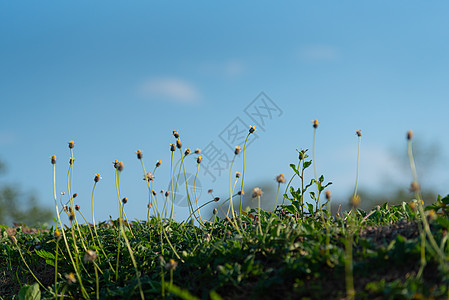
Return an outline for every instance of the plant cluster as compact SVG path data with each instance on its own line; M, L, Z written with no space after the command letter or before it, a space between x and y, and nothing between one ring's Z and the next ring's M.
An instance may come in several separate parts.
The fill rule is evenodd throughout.
M100 174L94 175L91 201L92 221L88 222L76 202L72 182L75 142L69 141L70 156L67 177L67 195L62 192L59 200L56 191L56 156L52 156L55 214L54 227L29 235L21 227L8 235L8 228L3 228L0 238L0 295L5 298L34 299L91 299L176 299L262 299L281 298L292 299L353 298L368 299L379 298L402 299L440 297L449 296L449 271L447 233L449 226L447 206L449 197L439 197L435 203L424 209L412 153L412 131L406 135L413 180L410 188L415 198L396 206L382 205L368 212L359 209L361 199L357 192L361 131L356 131L358 146L356 181L350 211L330 213L331 193L323 175L318 177L315 162L315 137L319 122L315 119L312 157L310 161L306 148L298 151L298 163L289 165L294 172L282 195L282 204L277 205L280 187L286 180L283 174L276 176L277 190L273 212L261 210L263 191L256 186L252 191L252 197L257 199L257 207L244 209L242 205L245 170L245 144L257 128L251 126L242 149L236 146L229 173L229 197L223 200L213 196L207 203L200 205L194 188L193 192L186 187L189 216L183 223L173 220L179 178L186 177L185 157L192 155L190 149L183 149L179 133L172 131L176 142L170 145L171 157L171 188L160 195L153 188L156 172L162 161L157 161L151 173L146 170L141 149L136 152L148 190L147 220L129 222L125 210L128 199L122 196L119 179L125 166L122 161L114 161L118 219L96 223L94 216L94 191L101 178ZM234 159L242 153L243 157L242 172L233 172ZM215 204L211 219L202 218L201 209ZM195 152L197 165L194 187L202 160L201 152L198 148ZM314 164L314 179L306 179L306 170ZM296 177L299 186L295 189L292 184ZM175 154L179 150L179 159L175 163ZM217 217L218 210L224 214L223 218ZM235 190L240 179L240 189Z

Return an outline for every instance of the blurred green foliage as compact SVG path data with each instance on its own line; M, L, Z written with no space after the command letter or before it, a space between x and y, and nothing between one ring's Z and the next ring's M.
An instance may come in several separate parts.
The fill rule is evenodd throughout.
M41 207L38 202L36 197L32 194L28 194L21 192L19 187L11 184L4 183L0 183L0 224L12 225L15 223L25 224L29 226L34 226L46 223L53 217L51 209L45 207ZM0 175L4 175L6 172L6 166L4 162L0 161Z

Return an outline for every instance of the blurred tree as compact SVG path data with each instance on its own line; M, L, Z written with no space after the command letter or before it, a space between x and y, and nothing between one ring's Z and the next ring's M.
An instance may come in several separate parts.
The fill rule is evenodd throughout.
M375 192L364 190L359 190L358 194L361 199L360 208L366 211L370 211L378 205L382 205L386 203L390 205L395 205L402 204L402 202L409 202L415 198L415 194L402 188L398 187L390 191L379 192ZM337 210L346 211L350 211L349 199L350 197L348 195L348 201L344 202L332 202L332 213L336 214ZM425 205L429 205L434 202L435 202L437 195L436 193L429 190L423 190L422 195Z
M29 226L32 226L45 223L51 220L53 214L50 208L40 207L35 195L27 195L20 192L18 187L8 184L0 184L0 224L12 225L14 223L18 223L25 224ZM6 165L0 160L0 176L6 172Z
M378 190L368 189L361 187L357 190L361 200L360 208L366 211L368 211L379 205L386 203L393 205L401 204L403 202L409 202L416 197L413 193L407 190L407 186L404 186L404 182L403 178L407 178L411 184L412 178L408 153L404 149L398 150L392 149L390 154L396 164L396 168L399 175L395 178L387 174L383 176L385 181L384 185ZM436 201L437 194L434 190L431 179L439 167L446 166L447 162L442 152L442 148L437 142L429 143L425 143L421 140L413 139L413 154L418 175L418 179L421 189L422 198L427 206ZM345 211L350 210L349 199L352 194L347 197L348 201L332 202L332 212L336 212L340 204L341 210Z

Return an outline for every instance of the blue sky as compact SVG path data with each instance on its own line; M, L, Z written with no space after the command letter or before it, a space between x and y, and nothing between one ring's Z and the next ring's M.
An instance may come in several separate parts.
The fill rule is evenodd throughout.
M2 110L0 121L0 158L7 163L8 173L2 180L19 186L23 191L35 193L43 205L53 206L51 155L57 155L57 191L64 191L69 155L67 142L73 139L75 143L74 189L87 217L94 174L99 173L104 177L96 189L96 219L103 220L117 216L113 160L122 160L126 166L121 176L122 195L128 197L127 214L132 218L144 219L146 212L147 190L135 151L141 148L147 169L151 169L157 160L162 160L162 165L156 173L155 190L166 189L169 181L171 132L178 129L185 147L204 149L211 142L223 153L232 158L232 152L220 138L220 134L238 118L249 127L255 122L244 112L262 91L279 109L257 133L248 149L245 181L248 187L274 183L273 178L281 172L290 177L289 163L296 163L298 149L312 147L312 119L318 119L316 160L318 172L334 183L331 187L336 200L347 201L355 181L357 140L355 130L362 129L362 139L359 183L362 189L384 190L397 185L408 186L412 176L397 163L394 155L405 152L405 133L411 128L422 145L436 145L441 153L436 164L422 176L424 184L442 194L448 193L447 152L449 145L447 118L449 86L449 3L413 1L259 1L195 2L175 1L76 1L1 1L0 6L0 95ZM199 174L203 191L200 202L209 200L206 190L213 187L217 196L227 195L228 185L227 172L220 176L216 170L215 179ZM187 166L189 172L195 173L196 165L192 157ZM177 217L182 219L187 209L178 206ZM238 157L233 171L241 171L242 160Z

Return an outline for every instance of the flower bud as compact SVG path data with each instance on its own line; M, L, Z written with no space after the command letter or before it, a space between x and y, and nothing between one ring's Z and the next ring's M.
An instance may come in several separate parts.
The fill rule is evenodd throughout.
M100 174L96 174L94 178L94 182L97 182L95 183L99 182L99 181L101 178Z
M241 147L240 146L236 146L235 149L234 153L236 154L234 155L238 155L241 150Z
M141 158L142 160L143 154L141 150L137 150L136 155L137 153L137 157L140 161Z

